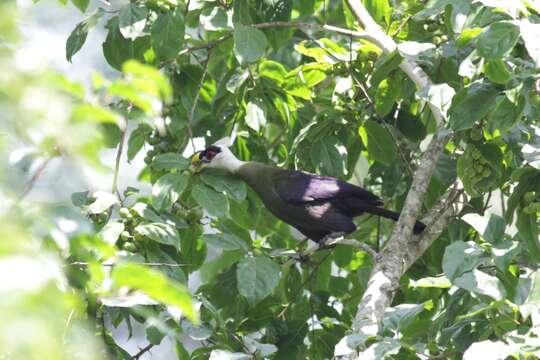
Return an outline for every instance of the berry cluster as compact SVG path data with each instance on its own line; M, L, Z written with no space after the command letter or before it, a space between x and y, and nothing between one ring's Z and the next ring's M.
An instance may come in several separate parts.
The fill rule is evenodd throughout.
M523 208L523 212L527 214L535 214L540 213L540 193L535 193L534 191L530 191L525 194L523 198L525 202L527 205Z

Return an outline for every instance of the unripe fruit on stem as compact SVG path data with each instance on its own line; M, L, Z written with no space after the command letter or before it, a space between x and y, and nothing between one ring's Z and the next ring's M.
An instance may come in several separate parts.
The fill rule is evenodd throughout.
M471 140L476 141L480 141L483 137L482 133L480 129L472 129L470 133Z
M533 203L535 201L536 197L535 193L531 191L532 192L527 192L524 196L524 200L528 203Z
M135 244L131 242L126 242L122 245L122 249L123 249L130 252L136 252L137 250L137 248Z
M125 207L121 207L119 211L119 215L120 217L125 219L128 218L129 215L131 215L129 209Z
M129 241L127 240L131 239L131 234L127 231L123 231L120 235L120 239L124 241Z

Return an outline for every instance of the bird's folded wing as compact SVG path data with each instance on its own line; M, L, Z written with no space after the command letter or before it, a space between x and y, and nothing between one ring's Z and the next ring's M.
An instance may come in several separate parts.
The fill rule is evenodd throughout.
M274 188L279 195L285 202L292 203L305 203L344 198L356 198L367 202L376 206L382 205L380 198L368 191L358 186L353 185L332 177L328 177L297 171L284 171L276 176L274 180Z

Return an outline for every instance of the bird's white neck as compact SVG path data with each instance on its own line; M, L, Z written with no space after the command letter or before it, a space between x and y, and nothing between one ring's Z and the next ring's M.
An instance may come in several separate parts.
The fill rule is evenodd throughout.
M238 159L234 155L229 149L225 148L207 167L220 169L233 174L237 173L240 168L246 163Z
M240 160L233 156L225 158L224 158L222 162L223 169L233 174L237 173L241 166L245 164L246 162Z

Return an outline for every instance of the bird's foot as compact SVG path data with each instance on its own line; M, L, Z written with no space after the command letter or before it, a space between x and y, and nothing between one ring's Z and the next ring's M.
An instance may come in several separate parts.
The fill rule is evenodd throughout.
M336 246L336 242L342 238L346 234L343 232L336 232L325 236L319 243L320 246L319 249L331 249L335 247Z

